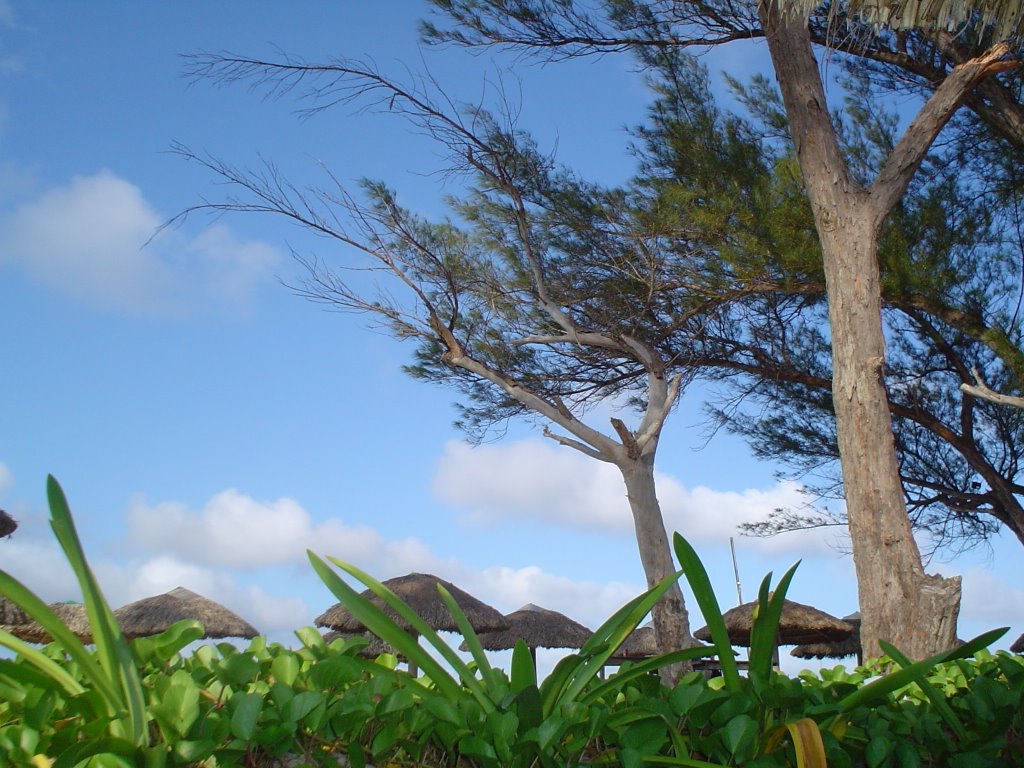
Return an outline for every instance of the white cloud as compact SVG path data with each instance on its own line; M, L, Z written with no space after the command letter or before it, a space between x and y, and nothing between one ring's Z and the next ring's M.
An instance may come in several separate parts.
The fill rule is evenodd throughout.
M530 603L558 611L591 628L595 628L645 588L643 584L628 585L619 582L601 583L575 581L566 577L549 573L535 566L521 568L493 567L479 573L466 572L452 575L452 580L475 595L485 595L505 612L510 612Z
M266 502L257 501L233 488L216 494L198 513L172 501L151 506L141 501L134 502L128 510L129 537L133 548L172 554L184 560L205 565L245 569L257 569L288 564L305 564L307 550L353 562L374 573L393 574L436 568L440 563L421 542L414 539L387 540L376 530L363 526L348 526L336 519L315 525L306 511L294 500L284 498Z
M0 497L14 485L14 479L12 474L6 464L0 461Z
M431 488L442 501L465 509L464 520L479 524L493 524L529 518L581 528L617 532L632 531L632 520L621 475L614 466L587 457L571 449L537 440L524 440L496 445L472 446L449 440L439 461ZM738 524L762 520L778 507L801 504L803 497L798 485L784 481L767 490L719 491L702 486L687 488L669 474L656 473L658 495L668 531L678 531L694 542L721 543L736 535ZM747 539L748 547L773 552L827 552L832 535L818 530L801 532L765 539Z
M0 217L0 260L18 268L34 280L91 305L139 314L179 312L204 302L239 304L264 280L278 255L266 244L238 241L225 226L212 226L190 241L177 231L166 230L154 238L164 219L147 201L139 188L105 169L93 175L76 177L63 186L56 187Z
M1018 627L1024 624L1024 590L1007 583L991 571L978 566L963 573L961 618L975 620L992 627L1010 624Z
M614 531L628 530L631 526L631 518L621 475L614 466L584 456L576 451L535 440L523 440L494 445L471 446L459 441L447 441L432 484L433 491L442 501L465 509L465 520L482 523L535 518L577 527Z

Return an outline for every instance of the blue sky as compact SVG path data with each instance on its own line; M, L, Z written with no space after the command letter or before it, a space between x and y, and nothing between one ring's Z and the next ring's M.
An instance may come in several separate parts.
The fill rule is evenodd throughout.
M78 596L46 525L45 476L53 472L68 494L89 555L113 606L182 585L222 602L281 642L335 601L307 566L305 548L351 561L381 578L424 570L446 577L507 613L531 601L595 626L644 585L623 488L614 470L556 445L526 424L514 425L503 439L474 449L452 427L454 393L412 381L400 371L412 349L369 329L359 317L326 312L283 287L302 276L289 250L345 259L320 240L259 216L213 219L197 216L152 238L160 225L190 205L225 194L208 173L168 151L176 142L247 168L272 159L296 183L317 180L321 162L346 182L366 176L385 180L417 211L438 217L458 183L431 175L441 164L436 148L395 117L340 109L301 121L296 100L184 79L182 54L217 50L269 57L278 49L310 59L371 56L386 73L429 70L457 99L492 99L498 79L522 101L521 123L563 162L595 181L622 182L631 170L624 127L641 121L648 95L624 56L545 67L417 45L415 22L427 9L413 0L372 3L47 3L0 0L0 321L0 504L22 522L14 538L0 542L0 563L50 601ZM776 465L754 461L742 443L722 433L707 442L701 424L701 392L693 391L670 418L659 454L660 490L669 528L688 535L705 558L724 606L736 602L728 542L739 522L757 519L799 493L775 478ZM834 534L802 533L770 540L735 539L745 597L752 597L763 574L804 559L789 596L840 615L856 610L852 562L829 544ZM1019 584L1020 546L1008 538L992 549L933 567L965 576L961 636L1009 623L1008 643L1024 629L1024 593ZM732 48L707 57L709 69L747 76L766 61L758 48ZM611 430L599 408L593 424Z

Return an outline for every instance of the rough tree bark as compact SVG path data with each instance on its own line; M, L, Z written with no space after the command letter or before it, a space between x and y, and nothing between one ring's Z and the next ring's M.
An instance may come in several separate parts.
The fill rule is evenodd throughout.
M881 317L881 296L877 246L882 223L902 195L932 142L969 90L987 75L1009 68L1001 59L1007 48L1001 45L959 66L938 88L899 141L870 189L864 189L849 175L828 110L822 82L811 47L806 18L780 10L774 2L760 2L759 10L791 127L792 135L821 241L828 296L833 354L833 396L853 555L857 574L865 656L880 654L879 639L888 639L913 659L953 647L960 599L960 579L925 574L907 516L899 474L889 408L882 375L885 348Z

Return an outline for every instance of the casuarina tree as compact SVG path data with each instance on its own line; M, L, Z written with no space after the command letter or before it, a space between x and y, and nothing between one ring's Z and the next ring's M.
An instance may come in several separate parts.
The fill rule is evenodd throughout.
M310 230L341 247L341 261L298 255L308 275L296 290L310 299L365 315L397 339L415 342L414 362L406 368L414 376L461 392L459 425L474 439L515 416L535 420L555 442L616 467L623 479L646 580L651 586L676 572L656 491L654 468L661 431L692 372L680 363L710 317L730 301L699 278L715 255L695 227L649 215L650 197L640 187L604 188L586 182L560 167L506 116L475 107L456 108L427 80L403 87L367 65L345 60L318 66L217 55L194 58L193 75L229 81L254 80L280 90L319 77L312 111L339 100L400 115L435 139L448 157L444 173L465 175L466 193L451 202L450 217L432 222L400 205L398 194L379 181L364 181L361 191L347 189L330 178L325 188L301 189L291 186L271 165L252 172L179 148L234 187L233 199L199 206L205 210L272 213ZM659 646L667 650L694 644L681 591L674 586L652 611ZM589 424L586 413L601 403L635 416L635 422L612 416L609 431ZM663 672L669 682L680 672L674 667Z
M434 5L456 25L450 30L427 26L427 37L472 45L507 44L549 58L661 45L713 45L761 35L766 38L820 243L828 299L832 363L832 396L852 547L857 574L865 653L879 653L878 639L887 638L913 657L922 657L953 645L960 597L960 580L925 574L907 514L884 381L885 352L878 246L884 224L902 197L937 135L979 83L1020 67L1006 38L1019 31L1020 4L995 4L999 25L984 28L994 33L943 78L868 183L852 175L832 120L808 22L809 3L765 2L741 6L713 1L678 4L617 0L591 5L533 0L491 2L439 0ZM970 18L971 3L950 3L942 8L959 8L960 15L910 18L895 12L872 20L931 29L957 18ZM906 4L892 3L889 11L899 11Z

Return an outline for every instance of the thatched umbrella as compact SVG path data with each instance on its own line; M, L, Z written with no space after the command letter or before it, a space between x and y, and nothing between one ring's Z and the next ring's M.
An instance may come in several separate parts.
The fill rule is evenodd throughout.
M30 621L28 617L17 604L6 597L0 596L0 626L5 627L13 625L24 624Z
M4 510L0 509L0 537L8 537L15 532L18 526L18 522Z
M794 601L785 600L778 628L777 641L779 645L796 645L808 643L831 642L848 638L854 631L854 627L849 623L817 609ZM723 614L730 641L733 645L749 647L753 620L753 613L758 601L752 601L733 608ZM695 637L706 642L712 641L709 629L705 626L695 632Z
M447 581L429 574L414 573L381 582L413 609L434 630L458 632L458 627L437 590L437 585L441 584L451 595L476 631L483 632L507 628L509 623L500 612ZM362 632L367 628L341 603L337 603L314 620L318 626L336 629L342 632ZM394 621L408 631L411 626L370 590L365 590L362 595L387 613Z
M479 637L482 648L489 650L502 650L513 648L518 640L523 639L535 661L537 647L554 648L580 648L593 634L591 630L559 612L543 608L531 603L505 616L509 623L509 628L501 630L480 632ZM460 650L468 650L464 641L460 646Z
M637 661L652 657L659 653L653 626L648 624L637 628L630 633L608 661L609 665L617 665L629 661Z
M84 605L77 603L67 603L61 602L48 605L74 635L83 642L92 643L92 633ZM37 621L31 620L15 606L15 610L21 614L21 620L8 622L8 617L14 617L14 613L5 613L3 629L26 642L43 644L52 642L52 637Z
M1010 650L1015 653L1024 653L1024 633L1010 646Z
M835 659L856 656L858 665L863 664L860 636L861 617L859 611L845 616L842 620L854 627L854 631L847 637L843 639L829 642L821 642L801 644L791 650L791 655L798 658L811 659Z
M252 638L259 634L257 629L222 605L181 587L178 587L166 593L145 598L123 606L113 612L126 637L132 638L159 634L178 621L185 619L196 619L203 625L206 638L220 638L231 637Z
M437 585L441 584L451 595L477 633L508 628L509 622L500 612L447 581L430 574L413 573L382 582L413 609L434 630L459 632L458 626L437 590ZM365 632L366 628L342 603L337 603L314 620L317 626L335 629L345 633ZM397 623L411 634L413 628L370 590L365 590L361 595L383 610ZM410 673L416 674L416 667L410 663Z

